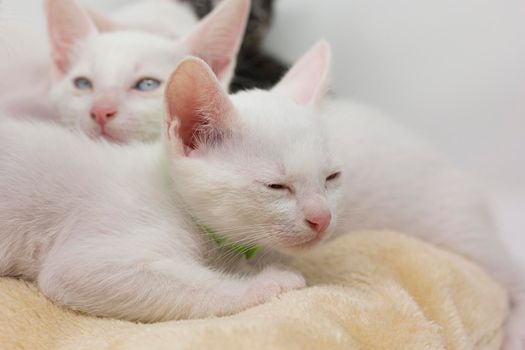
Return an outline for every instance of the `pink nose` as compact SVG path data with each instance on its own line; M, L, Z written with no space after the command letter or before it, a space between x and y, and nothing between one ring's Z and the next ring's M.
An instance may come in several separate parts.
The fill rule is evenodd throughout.
M95 103L92 107L90 111L91 118L103 127L106 124L108 120L116 115L118 111L116 105L112 104L100 103Z
M327 229L330 224L331 220L331 213L328 211L321 211L317 212L311 213L305 217L305 220L308 225L315 231L319 234L323 232Z

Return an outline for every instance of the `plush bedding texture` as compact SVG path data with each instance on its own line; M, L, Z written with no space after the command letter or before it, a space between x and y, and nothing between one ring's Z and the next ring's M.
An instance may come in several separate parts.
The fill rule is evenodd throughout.
M508 300L505 291L480 268L463 258L430 245L396 233L386 232L366 232L340 237L293 261L292 265L305 275L309 286L305 289L288 292L270 302L228 317L143 324L87 316L54 305L30 283L10 278L0 278L0 349L109 349L316 349L499 349L502 337L502 327L507 311Z

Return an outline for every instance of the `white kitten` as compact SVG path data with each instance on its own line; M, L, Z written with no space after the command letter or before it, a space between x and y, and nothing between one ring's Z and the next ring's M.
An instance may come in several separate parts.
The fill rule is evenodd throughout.
M30 85L24 79L10 88L13 92L0 105L14 114L38 114L48 117L55 113L63 124L80 129L92 137L102 136L111 141L122 142L158 139L163 112L162 105L163 84L181 59L189 54L200 57L208 62L223 84L227 86L232 78L236 57L244 31L250 5L250 0L227 0L195 26L186 7L173 1L144 1L125 7L110 20L93 11L87 12L73 0L47 0L48 24L52 62L33 62L32 67L53 66L52 80L46 80L49 76L41 74L40 79L29 79ZM12 68L20 77L28 74L26 65L22 67L25 72L19 72L15 63ZM169 24L169 17L173 17L173 24Z

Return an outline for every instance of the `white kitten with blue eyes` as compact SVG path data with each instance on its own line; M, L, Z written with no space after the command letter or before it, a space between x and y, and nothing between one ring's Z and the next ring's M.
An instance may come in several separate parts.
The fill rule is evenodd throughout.
M139 3L121 14L115 25L94 15L95 21L72 0L48 0L48 23L56 75L56 81L51 90L51 101L63 124L79 128L92 137L102 136L111 141L126 142L141 140L151 141L159 138L159 125L163 115L162 92L163 84L180 60L189 54L205 58L224 86L228 86L233 74L236 56L244 31L250 5L249 0L227 0L220 5L195 28L181 38L173 38L157 34L155 28L146 28L147 17L141 25L139 12L147 13L143 6L151 6L155 14L161 9L177 6L168 1L152 1ZM129 22L143 30L119 30ZM159 21L168 16L159 14ZM181 27L188 27L187 23L181 23ZM97 26L104 31L99 32Z
M30 85L26 87L26 80L20 80L21 86L16 85L11 87L12 92L0 102L0 107L18 114L41 115L45 116L56 115L61 123L70 127L78 128L91 137L103 137L114 142L148 141L158 139L163 112L163 85L179 61L187 55L199 56L208 62L224 86L228 86L233 74L237 54L243 35L250 6L250 0L226 0L199 23L193 22L187 8L173 1L142 1L124 8L111 19L106 18L95 12L85 10L74 0L47 0L48 29L51 46L51 62L32 62L39 67L49 65L52 69L52 80L46 82L47 74L40 77L41 83L29 80ZM11 70L17 71L15 61ZM169 17L173 17L173 25L169 23Z

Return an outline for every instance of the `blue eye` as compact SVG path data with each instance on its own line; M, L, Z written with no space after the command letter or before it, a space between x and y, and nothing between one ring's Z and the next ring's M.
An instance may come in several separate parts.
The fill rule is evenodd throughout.
M77 89L82 90L91 90L93 87L92 82L88 79L84 77L79 77L74 79L74 85Z
M161 81L158 80L153 78L145 78L138 81L133 88L133 89L146 92L147 91L152 91L156 89L161 85Z

